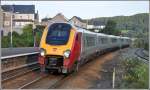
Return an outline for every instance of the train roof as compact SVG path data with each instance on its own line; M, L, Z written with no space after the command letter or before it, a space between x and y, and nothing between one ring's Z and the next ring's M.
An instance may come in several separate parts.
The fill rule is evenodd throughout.
M129 39L131 38L128 37L124 37L120 36L110 35L102 33L98 33L90 31L86 29L76 26L73 26L78 30L76 31L81 32L91 34L95 34L95 35L107 37L116 38Z
M73 25L72 23L62 22L61 23L71 24L70 25L74 28L76 28L78 32L88 33L89 34L93 34L99 36L109 37L113 38L117 38L130 39L129 37L123 37L112 35L110 35L102 33L98 33L90 31L84 28L82 28L78 26Z
M86 29L78 27L74 27L76 28L78 32L82 32L85 33L98 35L99 36L110 37L114 38L112 37L116 38L120 38L120 36L108 35L109 34L100 33L92 32Z

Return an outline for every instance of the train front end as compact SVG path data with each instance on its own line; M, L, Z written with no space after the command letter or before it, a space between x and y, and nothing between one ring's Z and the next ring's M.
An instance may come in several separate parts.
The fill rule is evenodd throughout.
M48 70L57 70L62 73L68 73L68 72L72 67L76 60L77 56L76 57L73 55L75 46L74 47L75 42L75 38L76 32L72 27L70 24L64 23L55 23L45 29L43 33L43 35L41 39L40 48L40 53L38 61L41 67L41 70L44 71L47 69Z

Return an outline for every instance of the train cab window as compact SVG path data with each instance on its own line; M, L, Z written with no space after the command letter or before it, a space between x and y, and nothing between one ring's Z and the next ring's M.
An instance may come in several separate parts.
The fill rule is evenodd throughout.
M72 28L69 24L61 23L55 23L53 24L49 27L46 39L46 43L48 44L55 45L64 45L68 42L70 34L70 29Z

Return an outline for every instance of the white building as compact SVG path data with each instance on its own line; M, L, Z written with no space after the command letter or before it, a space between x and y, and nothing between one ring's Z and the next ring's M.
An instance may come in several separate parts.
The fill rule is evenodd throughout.
M2 10L0 5L0 31L2 36L3 23L3 15Z
M13 30L14 31L15 31L20 34L22 34L22 29L25 25L30 24L37 24L39 20L37 19L39 19L38 15L38 11L36 14L35 11L35 6L33 5L2 5L3 13L3 18L4 24L3 22L4 30L4 35L6 35L10 32L10 28L11 22L12 22ZM12 21L11 20L11 15L12 17Z
M95 25L87 25L87 29L104 29L105 27L105 25L101 25L97 26Z

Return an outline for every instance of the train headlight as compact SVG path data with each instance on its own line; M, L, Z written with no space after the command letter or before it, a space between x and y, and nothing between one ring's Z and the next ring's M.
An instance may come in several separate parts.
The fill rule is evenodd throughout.
M40 50L40 54L41 56L45 56L46 52L46 50L42 48Z
M69 58L71 51L70 50L66 50L64 53L64 57L67 58Z

